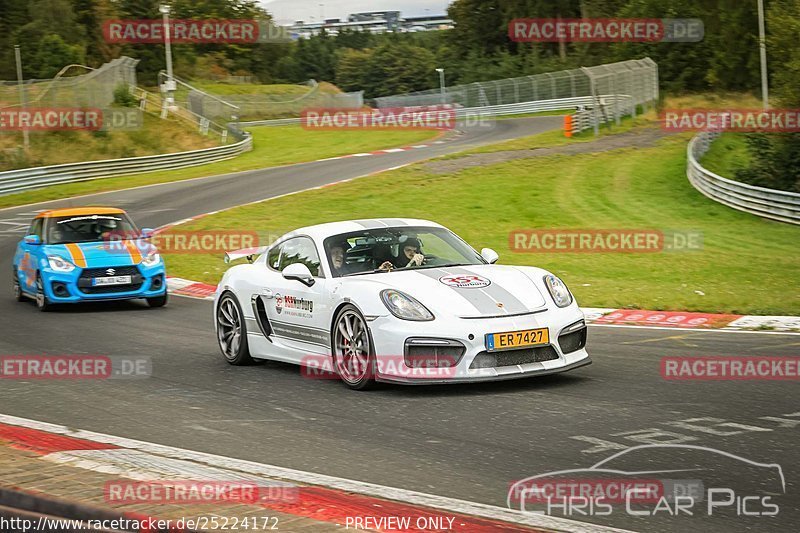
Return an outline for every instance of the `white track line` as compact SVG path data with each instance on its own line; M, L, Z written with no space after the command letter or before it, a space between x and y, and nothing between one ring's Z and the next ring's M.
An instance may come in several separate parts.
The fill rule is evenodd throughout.
M0 414L0 422L12 425L110 444L162 456L166 458L184 460L252 475L269 477L306 484L323 486L343 491L396 501L407 504L444 510L450 512L541 528L579 533L627 533L626 530L596 525L563 518L521 512L506 508L369 483L330 476L188 450L82 430L71 429L64 426ZM75 466L80 466L81 462L74 462ZM94 466L88 461L85 466Z

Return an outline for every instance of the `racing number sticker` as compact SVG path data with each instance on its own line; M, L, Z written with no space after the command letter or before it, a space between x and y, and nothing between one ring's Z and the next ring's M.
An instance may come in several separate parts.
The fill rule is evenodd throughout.
M450 275L439 278L439 281L444 284L452 287L461 288L480 288L485 287L491 284L490 280L476 275Z

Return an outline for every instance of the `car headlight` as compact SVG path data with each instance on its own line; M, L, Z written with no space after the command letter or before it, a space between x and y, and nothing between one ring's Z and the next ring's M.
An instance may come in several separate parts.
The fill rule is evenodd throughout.
M573 299L571 294L567 287L561 279L553 275L544 275L544 281L552 297L555 304L560 308L567 307L572 303Z
M153 252L142 259L142 264L146 266L154 266L160 262L161 260L160 256L157 252Z
M53 270L61 272L69 272L73 271L76 267L73 263L57 255L48 255L47 257L50 268Z
M427 321L434 320L434 317L429 310L414 298L402 292L388 288L380 293L383 303L392 314L398 318L406 320L417 321Z

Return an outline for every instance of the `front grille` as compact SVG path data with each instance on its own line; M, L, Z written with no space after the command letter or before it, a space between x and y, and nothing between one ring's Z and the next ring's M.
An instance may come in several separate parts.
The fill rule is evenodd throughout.
M571 353L585 347L587 339L587 328L585 327L572 333L562 334L558 339L559 345L563 353L566 354Z
M88 268L83 270L79 279L90 279L96 277L121 276L130 275L132 276L141 274L137 266L132 265L130 266L94 268ZM108 269L112 269L116 272L112 274L107 273Z
M465 346L461 343L457 341L445 339L435 339L414 338L406 340L405 347L404 359L406 366L412 368L434 368L455 367L460 361L466 350Z
M552 345L547 345L538 347L507 350L499 352L480 352L475 358L470 366L471 369L482 368L495 368L555 360L559 358L558 354Z
M129 266L90 268L85 269L82 271L78 281L78 286L80 291L86 294L109 294L134 291L139 290L143 285L144 279L136 265ZM131 276L131 284L122 285L92 286L92 278L99 277L108 277L110 276ZM107 271L111 269L115 270L112 275Z

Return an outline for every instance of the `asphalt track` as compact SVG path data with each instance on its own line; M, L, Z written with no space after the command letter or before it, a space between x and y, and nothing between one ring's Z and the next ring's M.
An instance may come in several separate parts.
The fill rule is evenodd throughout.
M150 309L138 301L68 307L53 313L39 313L32 304L15 303L9 289L0 303L0 354L93 354L152 357L153 377L137 380L24 382L0 380L0 413L124 437L484 503L504 506L509 483L532 475L572 468L585 468L627 447L648 443L682 443L715 448L752 461L780 464L786 480L786 495L777 497L781 510L775 517L741 517L734 506L707 517L703 506L691 516L632 517L625 513L624 504L605 518L555 510L554 515L642 531L796 531L800 522L800 463L796 454L800 422L797 382L672 382L661 379L659 361L665 356L738 355L791 356L800 352L800 336L762 333L700 332L618 327L590 327L589 348L595 363L567 374L491 384L420 387L384 386L370 393L356 393L333 381L303 378L296 366L270 362L247 367L231 367L221 359L214 339L209 301L175 297L165 309ZM52 205L107 203L127 208L141 225L157 226L202 213L373 172L483 142L492 142L558 127L561 117L499 121L495 130L466 135L428 149L307 164L149 187L0 211L0 219L10 220ZM758 493L760 478L750 469L708 463L708 469L723 468L741 496ZM19 232L0 233L1 267L10 273L10 258ZM671 466L680 468L683 452L676 451Z

